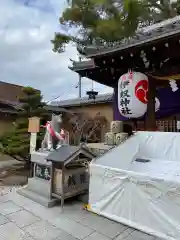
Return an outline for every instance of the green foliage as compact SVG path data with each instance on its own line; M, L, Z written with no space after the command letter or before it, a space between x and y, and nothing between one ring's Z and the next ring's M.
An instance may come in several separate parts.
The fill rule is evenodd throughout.
M85 45L94 43L97 44L100 42L106 42L120 40L125 37L131 37L137 29L139 27L145 26L180 14L180 0L177 0L177 2L173 2L169 0L121 0L123 1L115 0L67 0L68 7L64 11L60 17L59 21L61 25L67 28L69 33L72 32L72 34L67 34L55 33L54 39L52 42L54 46L53 50L56 52L61 52L65 50L65 46L71 41L77 44L83 44ZM75 29L77 30L75 35L73 34Z
M44 109L45 104L42 101L42 99L41 92L34 89L30 87L25 87L23 90L23 97L19 97L19 101L23 110L18 113L17 119L12 129L4 134L0 139L0 152L4 154L8 155L16 159L21 161L24 160L28 160L29 156L30 140L30 135L28 132L28 118L35 116L39 117L42 119L47 117L48 116L48 112ZM43 128L38 136L38 144L40 144L43 134L44 129Z

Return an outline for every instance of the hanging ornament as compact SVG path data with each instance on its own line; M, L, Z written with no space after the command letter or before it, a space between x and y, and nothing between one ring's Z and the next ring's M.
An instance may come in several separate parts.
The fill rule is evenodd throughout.
M121 115L128 118L137 118L141 117L145 114L147 110L148 96L148 79L146 75L142 73L129 71L129 72L121 76L118 83L118 107ZM155 111L157 112L160 108L160 102L158 98L156 96L155 101Z
M118 107L120 112L122 116L129 118L138 118L144 115L147 109L147 105L148 87L148 79L146 75L142 73L138 72L133 72L131 71L121 76L118 83Z
M155 101L155 112L159 111L160 107L160 102L158 98L156 96Z
M89 98L87 99L92 100L94 100L94 102L98 94L98 92L96 91L94 91L94 83L92 79L92 90L86 92L86 94L87 94Z
M142 59L146 69L147 68L150 66L150 61L148 61L146 54L142 49L140 56Z
M179 89L178 88L177 84L175 80L170 80L169 83L171 88L173 92L175 92Z

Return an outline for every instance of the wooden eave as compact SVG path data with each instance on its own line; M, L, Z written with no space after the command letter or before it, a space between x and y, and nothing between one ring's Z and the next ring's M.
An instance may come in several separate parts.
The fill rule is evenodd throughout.
M1 108L0 109L0 113L5 113L12 114L16 114L17 116L18 112L18 111L12 109L11 111L11 109Z
M12 106L4 103L3 104L0 100L0 113L5 113L14 114L18 114L18 110Z
M106 75L104 75L103 71L101 71L101 68L95 65L93 58L92 60L86 61L80 61L78 62L74 61L72 66L69 66L69 69L77 73L82 77L86 77L100 83L108 86L113 87L113 82L109 82L107 83L106 81L107 73L105 73ZM98 73L102 72L102 74L101 75Z
M21 104L19 102L15 101L11 101L3 99L0 98L0 104L6 105L14 109L18 110L22 110Z
M72 66L69 66L69 70L70 69L76 72L81 71L88 69L92 69L96 68L96 66L93 59L89 60L81 61L74 61L72 62Z
M124 40L124 41L101 47L94 47L94 53L92 46L90 48L86 47L84 51L87 57L93 58L93 65L88 64L83 62L75 63L72 70L75 71L83 77L86 77L105 85L112 87L116 85L120 76L130 70L143 72L149 76L166 76L180 73L180 16L176 17L148 27L143 30L138 32L133 38ZM156 79L156 83L157 87L163 87L168 85L168 81ZM148 67L145 64L141 53L145 53L147 59L150 63ZM90 53L85 51L89 49Z
M101 84L103 84L110 87L115 87L121 75L127 72L128 71L128 67L133 69L134 71L138 71L143 72L149 76L165 76L178 73L178 70L180 73L180 63L179 58L173 60L166 63L160 68L159 63L162 59L159 59L160 54L157 53L159 52L151 53L146 52L148 57L152 54L154 54L154 57L152 56L154 59L154 65L157 65L155 71L152 68L148 69L145 68L144 64L140 58L135 56L134 54L134 58L129 57L131 56L126 56L123 60L119 60L117 59L112 64L112 59L108 58L105 65L100 62L101 66L101 67L92 68L80 70L75 69L77 70L75 71L83 77L86 77L95 81ZM157 79L156 80L156 86L159 87L164 87L169 86L169 82L165 80ZM136 66L133 66L133 62L137 62ZM165 48L165 55L167 50ZM160 47L160 52L162 51ZM119 66L117 63L119 62Z

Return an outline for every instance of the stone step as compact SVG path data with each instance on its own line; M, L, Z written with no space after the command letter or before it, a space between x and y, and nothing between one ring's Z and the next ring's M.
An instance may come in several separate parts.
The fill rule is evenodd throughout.
M24 188L17 190L17 193L25 197L30 199L35 202L39 203L41 205L49 208L55 205L59 202L59 200L54 198L51 199L41 196L35 192L34 192L30 190L26 187L27 188Z

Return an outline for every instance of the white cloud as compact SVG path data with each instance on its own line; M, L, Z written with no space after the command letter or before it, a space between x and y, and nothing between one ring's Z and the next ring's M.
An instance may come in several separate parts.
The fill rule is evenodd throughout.
M24 85L28 85L40 89L45 99L50 99L61 94L63 98L77 97L78 93L78 89L74 89L78 82L78 75L68 69L69 58L75 59L77 56L76 49L70 45L66 52L62 54L53 53L52 49L52 45L50 41L53 37L54 33L58 28L58 16L65 6L65 2L61 0L0 0L0 80L3 81ZM91 87L91 81L84 80L82 83L83 85L83 93ZM95 87L98 91L107 92L111 91L109 88L100 86L99 84L95 83Z

